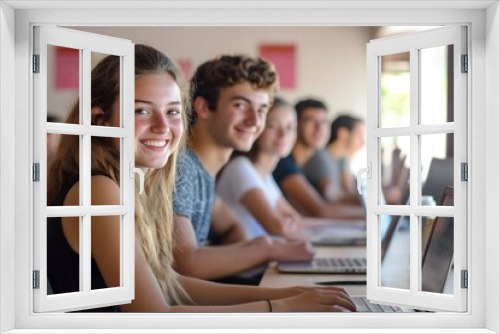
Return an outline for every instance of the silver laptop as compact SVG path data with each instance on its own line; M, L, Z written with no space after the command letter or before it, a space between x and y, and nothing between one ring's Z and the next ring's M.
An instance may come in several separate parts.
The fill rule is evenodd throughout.
M316 258L311 261L305 262L280 262L277 267L278 271L282 273L299 273L303 274L307 273L314 274L366 274L366 257L333 257L331 258ZM394 216L388 227L382 230L382 258L384 258L389 244L399 223L400 217Z
M347 246L366 245L366 220L358 221L331 220L330 224L306 225L301 234L306 237L314 246Z
M328 274L366 274L366 257L335 257L333 258L316 258L311 261L305 262L282 262L278 264L277 268L280 273L293 273ZM401 217L395 216L381 216L381 230L382 246L381 244L382 261L385 256L386 251L390 242L399 223ZM408 202L409 189L406 187L400 202ZM361 185L362 195L364 192L363 203L366 199L366 186ZM366 228L364 228L365 241L366 239ZM382 195L383 204L385 202Z
M424 250L422 261L422 291L441 293L445 292L445 285L450 273L452 267L453 259L454 242L453 239L454 233L453 229L454 225L453 218L447 217L438 217L433 224L430 233L429 240ZM370 303L365 297L352 297L353 301L356 305L359 312L420 312L417 310L408 308ZM454 191L453 187L446 187L443 195L441 199L441 206L454 206Z

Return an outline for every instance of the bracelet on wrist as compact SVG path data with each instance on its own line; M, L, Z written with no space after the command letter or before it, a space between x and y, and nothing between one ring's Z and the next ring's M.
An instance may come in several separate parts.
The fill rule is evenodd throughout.
M267 301L269 308L269 312L273 312L272 304L270 300L268 299L265 300Z

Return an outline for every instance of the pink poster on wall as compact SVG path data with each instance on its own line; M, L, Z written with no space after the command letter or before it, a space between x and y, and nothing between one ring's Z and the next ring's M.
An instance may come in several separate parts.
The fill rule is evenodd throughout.
M259 53L260 57L273 63L279 75L280 85L280 89L289 89L296 88L296 49L295 45L263 45L265 44L259 46Z
M56 47L55 63L56 67L56 72L55 85L56 89L79 89L79 49L74 49L62 47Z
M177 58L175 61L179 67L184 76L184 78L188 81L190 80L193 73L193 64L191 59L187 58Z

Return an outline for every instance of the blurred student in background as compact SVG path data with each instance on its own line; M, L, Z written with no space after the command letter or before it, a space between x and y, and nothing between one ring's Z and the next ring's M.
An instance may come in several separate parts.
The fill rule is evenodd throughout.
M362 120L348 115L340 115L331 124L330 138L326 147L315 152L313 156L304 164L303 168L304 174L310 182L326 200L333 202L339 201L359 203L359 197L356 191L355 179L350 169L350 162L355 154L365 143L365 127Z
M247 152L264 128L268 111L272 103L274 94L277 88L277 75L271 64L260 59L244 56L223 56L206 62L198 67L191 81L193 111L187 149L183 152L178 165L174 202L176 247L174 251L178 271L183 274L204 279L222 279L226 282L237 283L246 283L233 276L260 267L271 261L309 261L314 255L312 247L309 243L303 241L285 242L273 242L269 237L264 237L248 240L243 225L221 198L217 197L215 191L215 176L228 161L234 149ZM206 246L210 228L223 245ZM249 283L258 285L259 277Z
M136 241L135 246L135 297L130 304L86 310L92 312L112 312L118 310L124 312L265 312L308 311L317 312L354 311L355 307L345 290L337 287L323 288L302 287L278 288L245 287L219 284L179 275L173 269L174 261L172 251L174 245L172 199L178 149L184 144L187 121L188 100L179 70L168 57L153 48L142 45L135 45L135 165L145 172L144 194L139 195L136 186L135 207ZM47 275L55 294L79 291L80 258L79 254L79 217L55 217L48 219ZM92 222L91 290L120 286L120 216L93 216ZM92 137L91 182L92 205L120 205L120 140L115 138ZM100 62L92 72L92 97L91 111L92 125L107 126L120 126L119 90L120 57L109 56ZM79 136L64 136L51 169L48 184L48 204L56 206L67 205L79 205ZM79 110L77 101L69 115L67 123L78 124Z
M318 150L323 148L328 140L329 132L329 123L327 119L327 107L322 101L314 99L307 99L298 102L295 106L298 124L297 131L297 140L290 155L280 160L273 174L283 193L289 201L302 215L316 217L346 219L360 219L366 216L361 206L351 206L342 204L328 202L323 197L306 178L303 172L302 167L314 154Z
M290 152L295 142L297 122L295 113L290 105L282 99L275 97L272 106L269 110L263 132L254 143L249 152L235 152L229 163L222 170L217 181L217 195L226 202L244 225L251 238L267 235L282 236L292 236L298 233L302 226L301 217L283 196L272 176L272 172L280 159L286 157Z

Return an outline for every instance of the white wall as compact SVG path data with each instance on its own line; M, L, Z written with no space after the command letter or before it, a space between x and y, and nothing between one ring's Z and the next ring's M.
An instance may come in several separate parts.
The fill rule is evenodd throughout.
M192 58L193 70L204 61L224 53L241 53L257 55L259 45L264 43L277 44L295 44L297 49L297 88L292 90L282 90L280 95L293 103L305 96L314 96L325 100L330 108L331 117L340 110L349 110L365 119L366 110L366 45L372 37L374 28L370 27L70 27L80 30L128 39L137 44L148 44L165 52L174 59L183 58ZM70 92L63 92L49 103L48 109L62 115L66 110L69 103L75 98Z

